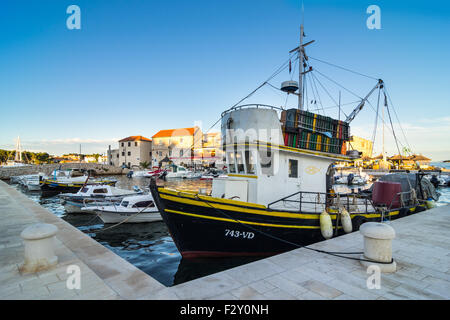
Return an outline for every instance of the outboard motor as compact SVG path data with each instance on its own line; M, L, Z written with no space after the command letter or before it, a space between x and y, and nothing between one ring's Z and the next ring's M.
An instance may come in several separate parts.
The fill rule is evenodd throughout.
M133 174L133 171L132 170L128 172L127 175L128 178L132 178Z
M354 174L352 173L350 173L347 177L347 184L350 185L352 184L354 178Z

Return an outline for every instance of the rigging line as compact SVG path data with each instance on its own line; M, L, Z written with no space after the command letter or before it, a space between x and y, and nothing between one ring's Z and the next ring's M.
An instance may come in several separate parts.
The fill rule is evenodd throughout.
M310 74L312 73L309 73L310 77L311 80L313 84L317 94L318 99L322 109L323 111L323 105L321 101L320 96L318 91L317 86L315 82L314 77Z
M376 133L377 129L378 121L379 109L379 105L381 89L379 89L378 94L377 107L376 112L375 123L373 132L372 137L372 142L371 153L373 156L373 148L375 144Z
M383 120L379 114L378 115L378 119L380 119L384 125L387 125L387 123ZM370 102L371 101L367 100L366 101L371 107L374 111L375 113L375 108L373 106ZM387 129L391 131L391 133L393 133L391 129L388 126ZM401 142L400 140L399 142L402 147L404 147L404 146Z
M362 100L364 99L355 93L344 87L340 84L335 81L322 73L315 68L314 71L315 71L330 81L342 88L348 92Z
M312 94L314 98L314 106L315 105L317 106L317 100L314 90L312 81L309 81L309 82L311 89ZM316 110L318 113L319 109L317 107ZM313 106L313 103L311 103L312 104ZM307 78L306 76L305 78Z
M386 85L384 83L384 93L388 95L387 96L389 100L391 106L394 111L394 115L395 115L402 133L405 140L406 144L411 152L413 152L408 141L401 125L401 123L395 109L389 94L386 89Z
M342 106L349 105L361 102L360 100L356 101L355 101L343 104L341 102L341 105L340 105L342 109ZM330 109L338 108L340 106L336 105L332 105L334 106L330 106L324 107L325 110ZM315 109L316 111L319 109ZM342 113L342 110L341 111Z
M309 56L307 56L311 59L327 64L334 67L339 68L352 73L366 77L372 79L377 80L379 79L368 75L363 74L359 72L354 71L347 68L342 67L325 61Z
M321 253L327 254L338 257L353 260L369 262L375 262L377 261L369 260L365 259L342 256L342 254L361 254L364 252L334 252L326 251L318 249L311 248L307 246L297 244L287 240L271 235L271 234L243 223L227 214L223 211L211 205L208 201L197 196L196 199L206 203L209 206L220 213L224 216L258 233L260 233L271 238L294 246L298 248L303 248ZM393 260L389 262L376 262L383 264L390 264Z
M312 74L314 78L315 78L317 82L318 81L323 90L327 93L331 100L333 100L333 101L337 106L338 104L337 102L323 85L317 77L313 74ZM342 109L341 112L344 113L345 117L349 117L348 116Z
M395 132L391 117L389 109L387 102L387 98L385 93L384 98L385 96L385 106L387 110L389 119L391 126L395 142L397 147L398 153L401 156L400 150L398 144L397 138Z

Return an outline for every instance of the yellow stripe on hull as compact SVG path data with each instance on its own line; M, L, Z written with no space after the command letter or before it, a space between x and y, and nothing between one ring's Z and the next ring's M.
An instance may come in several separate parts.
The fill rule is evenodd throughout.
M191 216L201 218L212 220L216 220L228 222L239 223L253 225L255 225L273 227L287 228L306 229L320 229L320 227L318 226L309 226L287 225L282 225L276 224L262 223L246 221L215 217L208 216L190 213L179 211L169 209L165 209L166 212L174 213L179 214Z
M197 195L193 193L187 193L180 197L183 192L179 192L165 189L160 189L160 197L163 199L180 203L197 206L206 207L230 211L239 212L269 216L300 219L319 219L319 213L308 214L306 213L293 213L277 211L268 211L266 207L262 205L255 204L226 199ZM382 215L378 213L351 213L350 217L362 216L366 218L377 218ZM331 219L335 220L337 211L335 210L330 210L330 213L336 213L331 215ZM399 211L391 211L388 216L395 216L399 214Z

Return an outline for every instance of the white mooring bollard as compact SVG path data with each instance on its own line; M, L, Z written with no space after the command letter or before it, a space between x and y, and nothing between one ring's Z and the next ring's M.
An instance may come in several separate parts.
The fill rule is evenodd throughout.
M28 227L22 231L21 236L23 238L25 247L25 259L24 264L20 267L20 271L24 273L33 273L47 269L57 264L58 260L57 256L54 253L54 237L58 230L58 229L55 225L42 223L38 223Z
M376 265L380 268L380 272L391 273L396 271L396 263L392 258L392 241L395 237L395 230L390 226L384 223L368 222L361 225L360 231L364 238L364 253L360 258L373 261L375 262L361 261L361 264L367 267L371 265Z

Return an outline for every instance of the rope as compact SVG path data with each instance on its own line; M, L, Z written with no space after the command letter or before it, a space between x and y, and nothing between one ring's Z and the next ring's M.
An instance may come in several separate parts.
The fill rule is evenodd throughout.
M407 139L402 127L399 119L393 104L389 94L386 89L386 85L384 83L384 91L385 95L386 93L389 100L391 106L393 110L400 127L401 130L406 143L410 151L412 152L412 150Z
M96 231L97 233L99 232L103 232L107 230L111 229L126 222L132 218L143 212L146 209L152 204L155 204L154 201L151 201L148 205L141 210L136 213L132 215L131 215L125 219L118 223L109 227ZM97 216L101 213L99 212Z
M341 69L352 73L366 77L372 79L377 80L379 79L368 75L367 75L351 70L334 64L309 56L309 58L315 60Z
M281 238L272 235L268 233L258 229L252 227L241 222L230 216L221 210L213 206L207 201L197 196L196 195L196 199L204 202L213 209L217 211L226 217L258 233L260 233L273 239L289 244L298 248L303 248L314 251L338 257L353 260L362 261L374 263L385 264L390 264L393 262L393 258L390 262L381 262L365 259L342 256L342 254L363 254L363 252L333 252L310 248L307 246L303 246ZM178 193L181 194L181 192Z
M375 142L377 128L378 118L379 110L380 92L381 90L378 91L378 96L377 105L375 121L374 130L372 136L372 141L371 154L373 154L373 149Z

